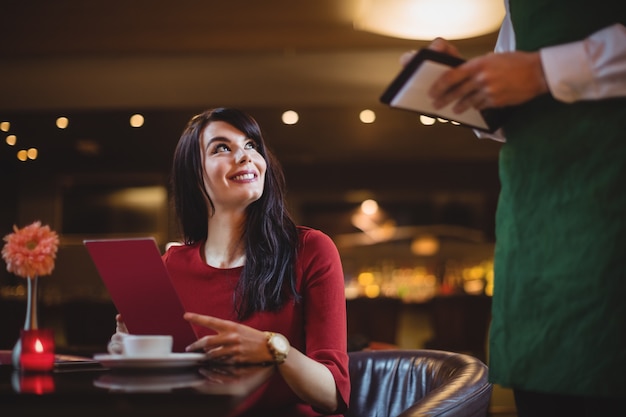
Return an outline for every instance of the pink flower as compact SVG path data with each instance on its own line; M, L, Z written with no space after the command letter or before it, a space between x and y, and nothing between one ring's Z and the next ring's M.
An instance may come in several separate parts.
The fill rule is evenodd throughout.
M37 221L21 229L14 225L14 233L9 234L4 237L5 244L2 250L2 256L7 264L7 271L24 278L33 278L37 276L41 276L50 275L54 268L54 263L58 248L59 240L58 235L47 226L42 226L40 221Z

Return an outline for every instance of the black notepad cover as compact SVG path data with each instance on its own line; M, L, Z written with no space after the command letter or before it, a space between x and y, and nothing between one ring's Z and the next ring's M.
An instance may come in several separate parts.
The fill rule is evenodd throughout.
M434 109L431 98L427 95L427 91L439 75L449 68L458 66L465 62L463 59L429 49L420 49L411 60L396 77L380 97L381 102L396 108L414 111L427 116L453 121L465 126L488 132L493 132L501 126L506 113L504 108L481 110L470 109L460 114L456 114L451 110L453 103L441 109Z

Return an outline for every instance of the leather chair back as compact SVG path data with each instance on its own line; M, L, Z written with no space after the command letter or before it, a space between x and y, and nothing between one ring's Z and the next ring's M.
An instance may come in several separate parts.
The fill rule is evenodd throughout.
M444 351L423 349L421 350L384 350L349 352L349 368L351 383L351 393L349 409L345 416L350 417L415 417L419 416L456 417L487 417L492 387L488 380L488 367L477 358L468 355Z

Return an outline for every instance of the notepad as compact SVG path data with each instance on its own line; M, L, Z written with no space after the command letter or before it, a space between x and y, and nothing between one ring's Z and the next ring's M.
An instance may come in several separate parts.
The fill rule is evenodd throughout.
M97 270L109 293L114 304L131 334L161 334L172 335L174 339L173 352L184 352L185 347L198 339L190 323L183 319L184 307L177 294L154 238L144 238L84 240L84 243L95 265Z
M441 53L428 49L420 49L391 83L381 96L380 101L393 107L417 112L424 115L436 118L441 118L458 123L465 126L488 132L492 132L501 126L505 115L505 109L486 109L481 111L471 108L460 114L455 113L452 109L455 103L451 103L440 109L435 109L432 104L432 100L427 93L432 84L438 79L441 74L450 68L462 64L465 60L450 55Z

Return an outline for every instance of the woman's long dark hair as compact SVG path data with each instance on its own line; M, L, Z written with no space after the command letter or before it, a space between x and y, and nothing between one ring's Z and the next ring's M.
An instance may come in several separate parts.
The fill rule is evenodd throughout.
M235 308L239 319L243 320L255 312L279 310L292 296L298 300L295 279L295 263L298 240L297 228L287 208L285 198L285 179L280 165L265 144L258 123L250 116L240 110L227 108L215 108L194 116L189 122L183 132L175 150L171 178L172 191L177 218L182 231L185 244L189 245L206 240L208 228L208 217L213 214L214 205L205 189L203 178L203 163L201 149L201 136L206 126L211 122L220 121L228 123L256 142L258 152L265 158L267 165L264 190L260 198L247 207L243 236L245 244L245 264L235 292Z

